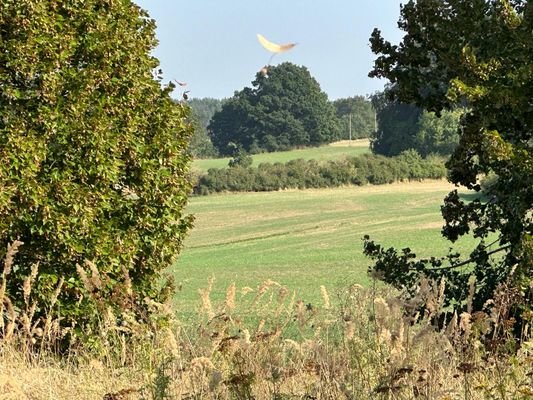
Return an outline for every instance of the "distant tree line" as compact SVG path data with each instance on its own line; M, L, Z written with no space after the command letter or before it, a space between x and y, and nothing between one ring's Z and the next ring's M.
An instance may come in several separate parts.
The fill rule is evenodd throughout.
M340 133L340 139L346 140L351 139L369 138L375 130L375 115L373 106L370 100L363 96L355 96L353 97L343 98L332 101L336 111L336 115L339 121Z
M433 154L449 156L458 144L460 119L464 112L463 108L442 112L439 117L412 104L401 103L394 98L394 87L388 87L382 92L376 93L369 99L363 96L356 96L329 101L317 82L306 68L289 63L269 67L267 73L258 73L251 87L235 92L233 97L223 100L208 98L189 100L196 129L188 147L194 158L206 158L289 150L295 148L323 145L341 139L371 138L372 153L395 157L407 149L414 149L424 157Z
M413 104L403 103L393 98L393 89L388 87L385 91L372 95L372 103L376 113L376 129L371 136L371 148L373 153L388 156L395 156L408 149L413 149L423 156L434 154L449 156L459 143L459 133L460 119L465 110L461 107L450 111L442 111L440 117L431 112L425 111Z
M224 100L209 98L194 98L188 101L188 103L192 110L192 118L195 129L189 144L189 150L192 156L199 159L208 158L214 158L218 156L218 151L213 144L207 132L207 128L213 115L217 112L221 110Z
M192 110L192 116L195 127L195 133L191 139L189 147L191 153L194 158L214 158L222 154L233 156L235 152L239 150L251 153L272 150L287 150L293 147L288 144L290 140L283 139L277 140L274 136L283 136L283 132L274 131L266 122L255 128L269 130L271 137L265 138L266 142L272 144L261 148L254 146L247 149L238 136L234 136L231 131L223 133L225 140L218 140L218 148L214 145L210 135L217 135L219 127L214 124L211 133L207 132L212 119L218 112L217 119L226 118L231 119L234 111L231 104L223 109L223 105L228 100L222 100L210 98L193 98L188 102ZM338 130L332 139L354 139L367 138L372 135L375 124L375 118L373 106L370 100L363 96L350 97L338 99L329 103L333 106L334 116L330 115L336 122ZM245 127L237 127L241 121L234 121L234 128L237 132ZM220 154L219 147L224 147L224 152ZM236 99L230 99L235 107ZM285 132L284 137L288 136L291 132ZM282 112L278 110L274 114ZM301 143L297 147L303 147ZM265 133L264 137L269 136Z
M205 195L216 192L272 191L284 189L298 189L335 187L347 185L384 184L400 181L407 181L444 178L446 174L443 158L437 157L422 158L416 151L408 150L396 157L386 157L379 155L368 154L356 157L349 157L345 159L320 162L315 160L293 160L286 163L262 163L255 167L251 167L247 162L243 165L234 162L233 167L218 169L209 169L207 173L199 177L194 188L194 194Z

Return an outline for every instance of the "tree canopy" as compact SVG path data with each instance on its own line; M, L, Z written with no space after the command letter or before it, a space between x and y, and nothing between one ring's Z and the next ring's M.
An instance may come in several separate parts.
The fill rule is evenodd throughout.
M334 107L329 102L326 94L322 92L318 83L310 74L307 68L286 62L276 66L269 66L267 74L258 72L251 88L247 87L237 92L223 104L222 109L214 115L208 128L212 142L222 155L231 155L236 145L251 153L266 151L286 150L303 146L315 146L337 140L339 136L339 129Z
M371 148L374 153L389 156L396 156L406 150L413 149L423 156L434 154L449 156L457 146L459 139L458 131L460 119L465 111L462 107L449 111L443 110L438 117L434 112L425 111L414 104L403 103L391 97L387 88L384 92L379 92L372 96L372 101L376 110L377 129L371 134Z
M406 32L401 44L395 46L385 40L377 28L371 35L371 48L378 56L370 76L387 78L395 89L390 92L391 97L439 113L465 104L469 109L462 119L459 143L447 165L451 182L479 192L479 178L492 172L499 178L488 190L487 195L468 202L455 191L448 195L442 208L445 224L442 232L451 242L471 232L480 242L467 260L461 262L452 254L446 264L442 260L414 261L408 248L399 256L393 249L385 250L367 241L367 253L377 258L376 268L385 279L400 286L409 286L422 274L437 278L446 278L448 294L458 300L465 299L470 275L474 275L476 282L475 304L478 309L493 295L498 285L508 282L516 286L523 297L522 306L527 307L533 270L533 136L533 34L533 4L525 0L420 0L407 2L401 9L400 28Z
M2 306L9 301L15 310L30 313L40 327L45 314L72 328L71 334L91 334L83 328L100 320L104 311L118 316L132 311L139 320L148 316L144 298L162 300L166 291L161 290L161 272L174 262L192 219L183 213L190 187L187 177L189 159L186 149L192 126L187 122L189 109L171 100L172 84L163 87L157 61L151 54L156 45L154 21L132 1L68 0L4 0L0 9L0 259L4 258L9 244L16 243L9 253L12 258L18 249L12 268L4 268L1 280L0 318L6 318ZM22 281L33 283L30 290Z
M339 119L341 139L350 139L350 129L351 131L351 138L368 138L374 130L375 126L375 116L372 104L368 99L363 96L355 96L353 97L343 98L333 101L337 116Z
M207 128L213 115L222 108L223 100L211 98L194 98L187 101L191 108L195 127L193 136L190 141L189 148L193 157L198 158L207 158L217 156L217 150L213 145L207 132Z
M419 119L414 148L423 156L427 156L431 154L436 154L444 156L451 155L457 146L459 141L460 119L466 110L459 108L451 111L443 111L439 117L433 112L424 111Z
M371 148L374 153L389 156L396 156L406 150L415 148L415 144L418 127L418 122L422 112L420 108L413 104L402 103L388 98L388 91L373 94L372 102L376 111L377 128L373 133L371 139Z

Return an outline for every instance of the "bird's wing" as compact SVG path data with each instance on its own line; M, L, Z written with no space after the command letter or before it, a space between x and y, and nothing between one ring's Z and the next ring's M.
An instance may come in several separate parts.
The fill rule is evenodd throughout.
M274 53L279 53L287 51L291 49L295 46L296 46L296 43L294 43L282 44L282 45L274 43L268 40L263 36L261 34L257 34L257 36L258 40L263 47L267 50Z

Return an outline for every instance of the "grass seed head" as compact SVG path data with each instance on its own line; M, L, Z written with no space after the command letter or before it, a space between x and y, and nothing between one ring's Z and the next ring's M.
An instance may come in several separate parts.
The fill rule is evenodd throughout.
M232 283L227 289L226 293L225 306L226 310L230 311L234 309L235 307L236 287L235 283Z
M326 309L330 309L331 307L329 295L324 285L321 285L320 288L321 296L323 300L324 308Z
M101 277L97 267L94 262L90 261L91 260L86 260L84 265L88 266L91 272L91 277L90 277L93 288L94 287L99 290L101 290L103 286L101 279Z
M14 258L17 253L18 253L19 249L19 247L23 245L24 243L18 240L15 240L15 241L7 246L7 251L4 262L3 276L4 278L8 276L9 275L14 264Z
M468 337L471 332L472 328L471 318L471 314L467 312L463 312L460 316L459 327L466 337Z

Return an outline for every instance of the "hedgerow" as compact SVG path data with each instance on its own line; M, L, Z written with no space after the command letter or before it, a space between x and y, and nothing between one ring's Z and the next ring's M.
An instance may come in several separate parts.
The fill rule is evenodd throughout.
M208 170L206 174L199 177L194 189L195 194L204 195L217 192L248 192L273 191L285 189L323 188L347 185L386 184L401 181L414 181L426 179L440 179L446 177L446 171L443 159L438 157L423 158L414 151L407 151L394 158L368 154L357 157L350 157L340 160L320 161L298 159L283 163L262 163L255 167L236 166L222 169L213 168Z

